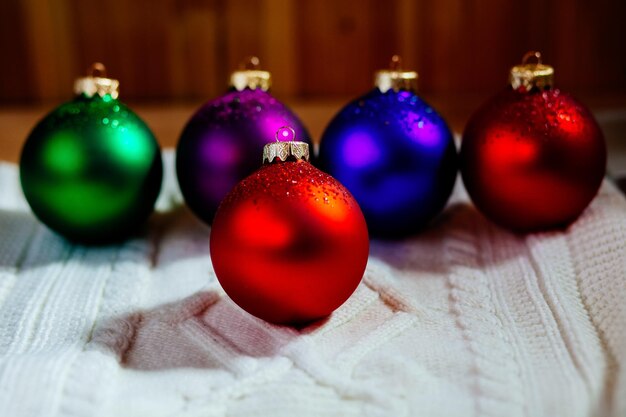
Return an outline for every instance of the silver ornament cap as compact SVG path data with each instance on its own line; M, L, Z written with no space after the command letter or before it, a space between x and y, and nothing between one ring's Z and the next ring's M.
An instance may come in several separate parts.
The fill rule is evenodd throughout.
M277 130L275 137L276 141L265 145L263 151L263 164L270 164L277 161L277 159L284 162L290 159L309 161L310 156L308 143L295 140L295 133L294 129L288 126L283 126Z
M270 72L260 69L260 59L254 55L245 59L240 66L240 69L231 73L230 80L230 86L234 88L238 91L242 91L247 88L252 90L259 89L267 92L271 86L272 81Z
M535 88L542 90L553 86L554 71L553 67L542 63L542 56L540 52L536 51L530 51L523 56L521 64L511 68L509 78L511 86L515 91L521 89L527 92ZM531 63L530 60L534 58L537 63Z
M93 64L88 70L88 76L76 79L74 85L74 92L77 94L84 94L88 97L92 97L95 95L102 97L109 95L114 99L118 98L119 94L119 81L115 79L107 78L105 66L101 63L98 62Z
M401 90L412 91L416 91L418 75L416 71L405 71L401 69L402 61L400 55L394 55L391 60L390 67L389 69L380 70L375 73L375 85L383 94L390 90L397 92Z

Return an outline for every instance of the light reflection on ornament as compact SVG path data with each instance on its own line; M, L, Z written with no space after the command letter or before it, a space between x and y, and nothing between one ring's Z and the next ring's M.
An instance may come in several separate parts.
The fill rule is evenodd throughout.
M312 185L307 187L313 196L308 202L309 207L318 214L317 218L326 219L328 224L336 223L339 224L345 220L349 214L346 206L342 204L336 204L335 200L336 194L330 195L328 192L329 188L316 185Z
M493 127L488 135L496 139L485 142L484 153L485 163L492 167L494 175L499 172L506 173L514 166L525 166L534 162L539 156L539 150L536 144L531 137L526 137L522 136L518 137L512 136L504 129Z
M217 168L222 169L228 169L238 163L241 158L239 147L234 143L229 136L215 133L211 139L212 140L203 140L203 145L200 150L202 153L204 158Z
M381 158L381 151L376 142L368 133L361 131L356 131L346 135L345 141L342 147L342 155L347 165L353 168L361 168L372 164L376 164Z
M259 210L259 201L251 201L240 204L233 215L238 220L231 226L235 236L242 244L251 247L255 247L261 245L267 248L279 248L289 244L295 238L294 232L290 227L290 223L279 210ZM261 206L266 205L272 206L271 201L261 202Z

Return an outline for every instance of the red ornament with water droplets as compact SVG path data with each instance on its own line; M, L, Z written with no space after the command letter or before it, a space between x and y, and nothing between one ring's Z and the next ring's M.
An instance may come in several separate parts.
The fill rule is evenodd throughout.
M368 232L362 212L353 197L337 180L312 166L308 161L308 144L301 142L275 142L265 146L263 159L264 164L260 169L240 182L223 200L213 221L210 243L211 258L216 275L221 285L234 302L249 313L270 322L282 324L296 324L308 322L325 317L346 301L360 283L366 266L369 249Z
M606 168L606 147L601 129L588 109L569 95L552 87L553 68L541 64L540 53L532 52L525 56L522 64L511 69L511 86L490 100L472 116L465 129L460 153L462 177L467 190L476 207L487 217L499 225L520 232L543 230L567 225L576 219L594 198L601 184ZM528 58L537 57L537 63L528 64Z

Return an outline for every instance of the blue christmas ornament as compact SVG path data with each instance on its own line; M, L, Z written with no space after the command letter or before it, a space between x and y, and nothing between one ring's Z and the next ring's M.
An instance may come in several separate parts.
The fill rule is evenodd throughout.
M340 181L356 198L366 218L371 235L381 237L400 237L409 235L421 229L443 209L452 191L457 173L457 155L452 134L443 118L430 106L415 93L416 72L398 70L399 58L395 55L392 61L392 69L380 71L376 74L376 87L372 91L348 104L331 122L322 136L317 163L321 168Z

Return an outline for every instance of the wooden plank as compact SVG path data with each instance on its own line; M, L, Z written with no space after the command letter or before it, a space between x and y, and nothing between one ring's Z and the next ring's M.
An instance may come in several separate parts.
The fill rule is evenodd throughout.
M224 31L221 36L226 47L221 57L227 65L228 72L223 82L225 87L227 86L228 76L231 71L238 69L246 57L253 55L259 57L263 66L264 58L260 53L262 45L261 39L264 35L261 31L261 4L259 1L239 0L230 0L225 3L224 14L223 18L226 25L223 29Z
M419 70L421 92L489 94L506 83L507 71L529 49L539 49L544 53L545 61L555 66L557 84L566 90L603 92L626 91L626 55L624 51L626 2L611 0L529 0L525 2L503 2L499 0L320 0L121 0L94 1L73 0L7 0L0 3L0 44L5 64L0 70L0 103L32 99L57 101L71 96L71 83L94 61L104 61L111 76L120 79L122 99L166 99L207 98L225 91L229 74L248 55L259 55L265 67L274 74L274 93L281 97L300 96L309 97L358 95L372 87L372 72L387 65L391 54L401 53L406 67Z
M170 59L170 65L174 79L172 84L173 92L172 96L177 99L186 98L197 98L205 100L218 94L224 89L224 79L226 71L226 64L222 62L218 49L218 41L220 6L217 1L202 1L204 2L177 3L178 7L172 25L171 32L174 38Z
M73 17L67 0L59 0L53 4L46 0L26 0L22 3L25 20L24 21L27 37L27 50L32 51L29 61L31 65L32 83L39 99L51 99L70 96L74 77L74 64L75 50L73 46L73 33L71 24Z
M30 62L31 56L28 52L25 26L24 21L23 4L15 0L0 1L0 49L3 55L3 65L0 65L0 104L20 102L38 97L38 92L33 82L34 76L32 72L33 67Z
M401 56L403 60L404 68L417 71L418 75L421 69L417 50L424 41L421 37L418 28L420 26L422 18L419 7L419 2L412 0L399 0L395 12L397 23L395 26L397 33L397 51Z
M298 72L296 34L300 29L296 23L296 0L262 0L260 17L261 23L260 27L261 35L260 54L263 59L265 68L271 71L273 79L272 93L280 97L292 96L300 92L298 86L302 78Z
M368 17L371 1L348 0L344 1L322 0L300 0L297 16L299 43L298 53L299 71L302 76L301 92L306 96L315 95L359 94L371 88L371 75L372 49L377 46L370 44Z

